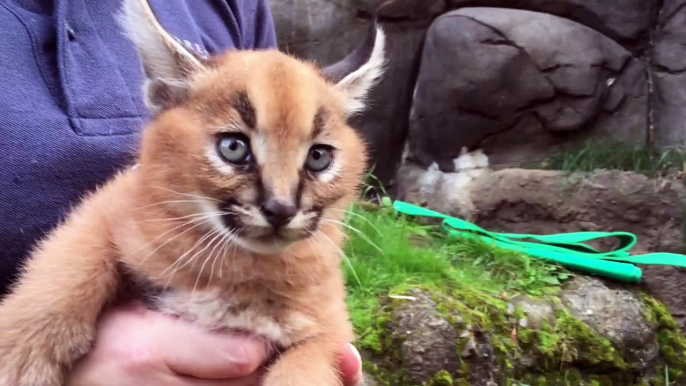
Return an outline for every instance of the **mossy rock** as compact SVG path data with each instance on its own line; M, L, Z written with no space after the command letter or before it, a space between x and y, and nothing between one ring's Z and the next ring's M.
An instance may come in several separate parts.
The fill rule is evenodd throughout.
M647 295L623 289L613 289L597 279L580 278L558 294L536 299L528 298L506 299L469 289L416 288L401 292L409 298L388 298L380 308L376 345L362 344L368 355L365 368L381 385L472 386L539 386L686 385L686 340L671 315L661 303ZM532 309L545 311L529 319ZM613 308L603 309L603 304Z

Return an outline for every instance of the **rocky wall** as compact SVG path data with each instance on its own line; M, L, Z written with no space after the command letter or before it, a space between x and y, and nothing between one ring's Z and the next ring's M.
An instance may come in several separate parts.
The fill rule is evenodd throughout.
M389 68L382 82L373 93L368 110L352 122L366 137L372 146L376 176L386 183L394 181L406 144L411 158L425 168L435 162L441 170L450 171L452 162L464 147L484 149L493 164L514 164L544 155L555 148L574 146L589 138L612 138L644 145L669 146L681 144L686 136L686 58L686 0L398 0L382 11L381 18L389 37ZM354 47L364 33L370 11L380 0L270 0L282 51L326 65L340 59Z

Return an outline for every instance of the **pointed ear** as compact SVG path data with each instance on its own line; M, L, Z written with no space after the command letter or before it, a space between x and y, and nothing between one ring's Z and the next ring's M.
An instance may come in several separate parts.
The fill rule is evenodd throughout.
M143 85L143 93L146 106L153 114L178 104L186 98L191 77L206 68L203 61L185 48L168 33L164 29L156 18L147 0L122 0L122 10L116 17L124 32L134 44L141 59L146 79Z
M328 80L336 84L337 88L342 91L346 98L346 109L349 115L355 114L365 108L365 100L371 88L376 85L384 70L386 41L385 34L378 24L378 11L390 2L381 5L374 14L367 35L361 45L352 53L340 61L322 70L322 75Z

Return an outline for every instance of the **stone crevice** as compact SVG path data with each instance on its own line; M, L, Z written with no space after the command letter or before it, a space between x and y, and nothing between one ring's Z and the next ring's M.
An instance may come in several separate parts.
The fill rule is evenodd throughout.
M664 73L672 75L680 75L686 72L686 66L682 68L671 68L661 64L653 63L653 67L656 73Z
M420 121L425 119L429 119L438 117L456 112L461 113L477 116L489 120L498 121L499 119L497 115L490 114L484 111L482 111L466 108L463 106L455 106L445 111L440 111L425 115L418 115L410 119L415 122Z
M497 35L502 39L504 43L517 49L528 56L529 56L528 52L522 47L518 45L504 33L497 28L493 26L483 22L473 17L465 15L460 14L454 16L465 18L470 20L487 28Z
M660 20L658 24L658 27L664 27L668 25L675 16L686 8L686 1L685 1L681 3L671 12L671 13L664 17L664 19Z

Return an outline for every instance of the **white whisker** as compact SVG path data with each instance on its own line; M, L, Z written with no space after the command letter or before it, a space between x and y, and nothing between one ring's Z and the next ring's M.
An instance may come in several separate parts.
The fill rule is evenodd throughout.
M225 234L224 237L224 242L219 252L220 258L219 277L220 281L224 282L223 273L224 262L226 259L226 252L228 251L228 247L231 245L231 241L230 234Z
M154 188L162 190L179 195L184 196L190 197L202 200L208 200L217 202L221 202L221 200L205 196L196 195L192 194L179 192L168 188L156 186Z
M310 238L306 238L305 240L307 241L311 251L313 255L315 255L318 261L321 261L321 257L314 247L315 247L315 244L314 244L312 239ZM312 231L308 230L306 231L317 240L317 236Z
M238 232L239 231L229 231L226 235L226 241L224 246L221 251L222 257L219 274L220 280L224 280L223 276L224 270L224 264L227 258L227 253L233 248L234 252L237 246L237 245L233 239Z
M223 249L227 242L227 240L226 236L223 232L219 232L221 237L217 244L214 246L210 252L210 256L213 256L213 261L211 267L210 275L208 285L212 280L214 275L215 267L217 260L221 255L219 252L219 254L215 254L215 250L221 245ZM221 253L221 248L220 251Z
M192 227L184 231L169 239L149 253L146 257L142 259L138 266L139 267L151 256L161 248L172 241L184 234L196 228L209 222L212 216L207 215L204 220L196 224ZM145 248L149 245L153 243L158 239L169 233L174 231L184 226L189 225L193 223L192 221L188 221L181 224L159 235L152 240L147 243L134 252L134 254Z
M184 258L199 246L206 240L217 232L214 228L212 231L207 233L197 240L194 245L190 248L184 253L182 255L175 259L174 263L165 269L159 276L164 276L166 272L176 266L180 262L184 260ZM168 281L169 283L173 277L177 272L188 264L188 261L192 261L191 257L186 263L173 270Z
M195 218L204 216L209 215L215 215L219 213L217 212L213 212L211 213L197 213L189 215L179 217L169 218L155 219L151 219L138 221L135 223L163 222L167 222L185 219L190 218Z
M334 208L326 208L329 210L337 211L354 216L355 216L363 220L373 227L376 232L379 233L383 238L383 233L381 233L379 229L369 220L363 216L360 215L349 210L345 210Z
M226 254L228 253L230 258L234 258L233 254L237 251L238 247L238 243L235 243L237 242L230 240L237 236L241 229L237 229L231 232L230 232L228 236L232 248L230 251L227 247L227 251L223 253L225 254L224 258L222 261L222 265L221 272L223 272L223 265L224 261L226 258ZM223 280L223 278L219 277Z
M181 203L198 203L201 201L197 200L166 200L168 201L163 201L139 207L132 208L132 210L139 210L156 206L168 204Z
M351 271L356 280L361 288L363 286L349 258L345 254L340 247L335 244L327 235L320 231L316 231L315 236L323 236L323 240L325 241L335 249L339 251L340 256L345 260Z
M207 255L205 258L200 270L196 278L193 289L192 289L191 293L192 295L195 291L203 272L206 265L209 262L211 255ZM206 247L202 249L199 253L200 254L203 252L213 244L217 240L221 241L221 237L223 237L222 231L218 231L220 232L208 243Z
M216 238L218 236L221 234L219 230L213 229L204 236L190 249L181 256L180 256L178 260L181 261L185 259L185 262L181 266L177 267L175 271L177 272L187 266L188 264L193 263L192 267L194 270L196 258L200 256L204 250L206 250ZM187 256L200 245L213 236L216 236L201 249L194 253L191 257L186 259L186 255Z
M376 249L382 256L386 257L385 253L362 232L355 228L351 226L340 221L335 220L322 217L323 221L339 225L347 228L355 232L365 241L370 245Z

